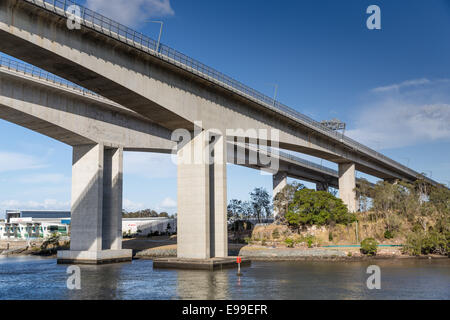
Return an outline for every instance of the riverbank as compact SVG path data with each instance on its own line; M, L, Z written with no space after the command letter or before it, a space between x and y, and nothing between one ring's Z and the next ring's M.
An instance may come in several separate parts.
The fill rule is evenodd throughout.
M0 256L29 256L33 255L35 256L56 257L57 250L67 250L68 248L67 244L63 240L58 247L50 246L47 248L42 248L44 241L41 239L27 241L25 240L0 240Z
M412 256L402 254L400 247L379 247L377 255L373 256L362 255L358 247L350 247L328 248L323 247L307 248L297 248L273 247L254 245L248 245L229 243L229 256L239 256L257 261L300 261L304 260L317 261L322 261L326 260L335 261L345 260L346 261L357 261L381 259L448 259L448 257L435 255L423 256ZM134 259L147 259L171 257L176 257L177 253L177 249L176 242L172 240L167 241L163 240L145 240L136 239L132 240L124 241L124 248L133 249Z
M239 256L256 261L301 261L305 260L312 261L357 261L387 259L448 259L448 257L436 255L420 256L413 256L402 254L400 247L379 247L377 255L373 256L362 255L358 247L353 246L333 248L322 247L306 248L308 247L297 248L275 247L256 245L248 245L229 243L229 256ZM132 249L134 259L148 259L173 257L177 257L177 250L176 239L162 236L148 239L124 239L123 244L123 249ZM17 242L10 242L10 250L5 250L4 243L0 243L0 255L22 256L31 255L52 257L56 256L56 250L40 250L40 243L34 242L29 247L27 241Z

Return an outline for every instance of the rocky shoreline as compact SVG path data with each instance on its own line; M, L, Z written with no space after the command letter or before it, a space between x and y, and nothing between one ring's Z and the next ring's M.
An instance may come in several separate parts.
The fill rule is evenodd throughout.
M447 256L430 255L428 256L411 256L402 254L400 248L379 248L377 255L373 256L364 255L359 252L359 248L354 247L328 248L322 247L304 248L269 247L267 246L229 244L229 256L239 256L256 261L361 261L387 259L391 260L396 259L448 259ZM177 248L175 243L157 243L150 241L151 246L146 247L146 240L131 241L124 242L126 249L133 249L133 259L147 259L177 257ZM0 249L0 256L27 256L31 255L51 257L56 257L56 250L42 250L35 247L30 248L26 247L15 247L8 250Z
M448 259L448 257L435 255L423 256L412 256L401 254L400 250L388 249L381 249L377 255L373 256L364 255L359 253L359 249L353 248L344 248L347 250L320 248L308 248L304 249L290 248L274 248L258 246L245 246L241 248L235 248L231 247L229 251L230 256L239 256L256 261L362 261L388 259ZM134 259L148 259L172 257L176 257L176 246L153 248L141 251L135 253Z

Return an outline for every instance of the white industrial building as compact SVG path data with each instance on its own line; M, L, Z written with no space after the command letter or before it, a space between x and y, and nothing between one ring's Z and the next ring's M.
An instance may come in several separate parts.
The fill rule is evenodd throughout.
M10 218L10 222L0 222L0 239L5 240L26 240L31 239L46 238L55 233L66 237L69 233L69 229L70 219L66 220L42 219L36 219L28 217L26 218Z
M7 220L0 223L0 239L5 240L22 240L44 238L48 237L56 233L62 236L69 236L71 218L70 217L70 212L62 211L31 211L7 210L6 214ZM177 229L177 219L162 217L149 217L147 218L126 218L122 219L122 231L124 235L135 236L142 236L172 234L176 233Z
M71 211L61 211L39 210L6 210L6 221L9 222L13 218L22 218L45 219L67 219L71 217Z
M176 233L177 229L177 221L176 219L161 217L152 217L150 218L126 218L122 219L122 230L123 234L143 236L151 235L156 233L160 234L172 234Z

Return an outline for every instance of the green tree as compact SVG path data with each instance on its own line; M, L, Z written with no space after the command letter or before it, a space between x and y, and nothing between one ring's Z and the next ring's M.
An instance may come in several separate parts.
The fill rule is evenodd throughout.
M274 211L278 212L277 213L277 219L284 223L286 214L289 208L289 204L293 201L296 190L297 191L305 188L304 184L300 184L295 182L287 185L274 197L273 203Z
M261 219L264 215L267 219L268 218L272 215L271 207L270 203L271 203L269 194L268 193L264 188L256 188L250 193L251 203L251 204L254 210L254 216L259 220L257 221L261 222Z
M244 208L243 207L243 203L241 200L233 199L231 199L227 207L227 215L228 221L232 222L239 219L243 217Z
M286 219L289 225L299 228L300 226L309 225L321 225L344 224L346 225L355 221L356 219L355 215L348 212L346 205L339 199L327 192L323 191L317 191L310 189L302 189L295 192L293 200L286 215Z
M372 189L370 182L363 178L361 179L360 179L358 184L355 190L356 191L356 195L359 201L360 207L361 212L367 212L369 208L370 200L369 200L373 192L373 187Z
M436 207L436 209L442 213L449 215L450 213L450 191L449 189L445 187L440 186L438 187L432 187L430 192L429 199L430 203Z

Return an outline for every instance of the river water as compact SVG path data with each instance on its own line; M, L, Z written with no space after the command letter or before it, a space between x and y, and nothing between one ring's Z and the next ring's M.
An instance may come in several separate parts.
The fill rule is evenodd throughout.
M136 260L131 263L97 266L81 266L81 290L67 290L67 266L57 265L55 259L28 257L0 257L0 299L181 299L284 299L450 299L450 259L426 260L407 259L399 260L383 260L356 262L253 262L251 267L243 268L243 277L238 277L235 270L218 271L214 272L174 270L153 270L151 260ZM377 264L381 269L381 290L368 290L366 283L367 279L370 275L366 273L368 265Z

